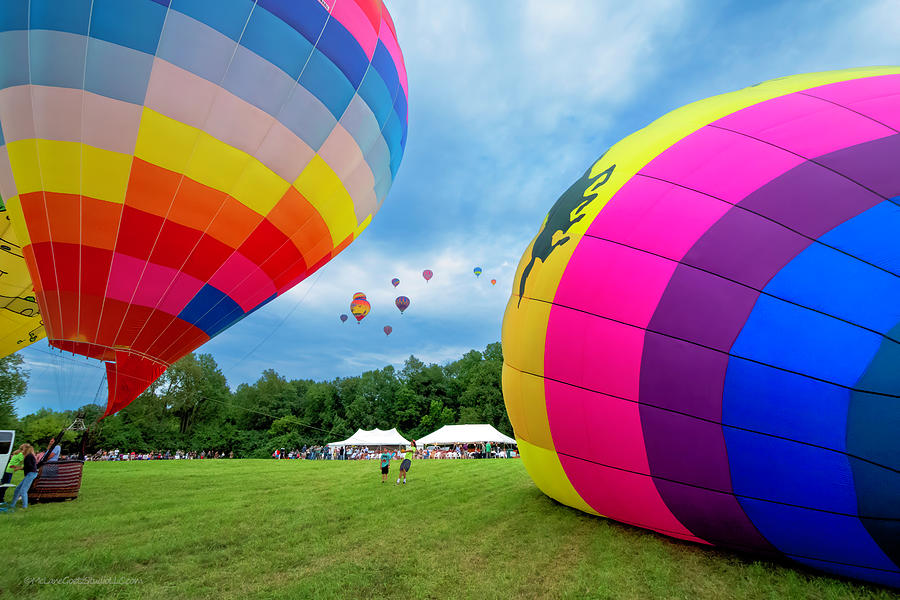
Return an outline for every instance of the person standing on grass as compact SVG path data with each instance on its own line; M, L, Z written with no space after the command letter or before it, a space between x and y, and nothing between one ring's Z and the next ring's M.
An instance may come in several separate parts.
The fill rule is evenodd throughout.
M38 473L37 468L37 461L33 447L29 444L24 444L19 448L24 456L22 467L24 471L24 478L15 489L10 508L14 508L20 498L23 500L23 508L28 508L28 491L32 483L37 477Z
M492 449L491 444L488 440L485 445L485 458L492 458L491 451Z
M2 480L0 484L6 484L10 482L15 471L21 470L24 459L24 455L20 446L11 456L5 471L2 476ZM0 490L0 503L5 502L6 487L2 487Z
M391 458L391 454L383 447L381 447L380 461L382 477L382 483L385 483L388 477L390 465Z
M416 452L416 441L412 439L410 447L406 450L404 459L401 464L397 481L395 485L400 484L402 479L402 483L406 485L406 480L407 474L411 466L411 462Z

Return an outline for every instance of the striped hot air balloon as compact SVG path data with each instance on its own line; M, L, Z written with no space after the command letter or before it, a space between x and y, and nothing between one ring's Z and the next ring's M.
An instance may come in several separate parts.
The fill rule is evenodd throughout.
M380 0L69 0L0 2L0 187L51 345L106 362L109 386L108 415L128 404L172 363L310 275L353 241L369 223L391 187L406 144L408 82L392 19Z
M900 587L900 302L900 66L799 75L775 80L678 109L615 145L558 199L520 262L503 326L503 392L525 466L543 492L568 505L682 539L787 557L818 569Z

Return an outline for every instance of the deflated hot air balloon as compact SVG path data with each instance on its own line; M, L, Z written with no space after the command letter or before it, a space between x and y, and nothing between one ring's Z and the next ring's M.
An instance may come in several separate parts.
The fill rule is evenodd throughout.
M395 299L395 304L402 314L406 310L410 304L410 299L405 296L400 296Z
M400 280L397 278L393 278L391 281L392 285L396 288L400 283Z
M388 336L390 335L392 331L392 327L389 325L387 325L383 327L383 330L386 336Z
M356 319L358 323L370 312L371 306L370 304L364 295L356 294L350 304L350 311Z
M678 109L615 145L558 199L521 261L503 324L503 392L525 466L543 492L570 506L683 539L786 557L834 573L900 587L900 303L900 67L882 67L802 75L775 80Z
M483 271L481 267L475 267L473 271L476 277L479 277L482 273Z
M346 322L348 319L348 315L346 314L341 314L340 317L341 322Z
M0 194L6 201L52 346L106 361L109 386L108 415L128 404L174 361L307 277L352 242L364 230L385 197L400 163L407 134L407 78L391 17L380 0L277 2L174 2L146 0L82 2L7 2L0 4L0 144Z
M424 270L422 276L423 274L423 277L426 281L427 282L432 278L434 274L431 270Z

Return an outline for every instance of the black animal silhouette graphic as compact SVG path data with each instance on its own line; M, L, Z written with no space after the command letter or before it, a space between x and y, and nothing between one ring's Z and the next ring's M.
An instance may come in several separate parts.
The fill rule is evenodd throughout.
M523 270L519 285L519 299L516 307L520 306L527 280L538 259L543 263L548 259L555 249L565 244L570 238L567 234L571 227L583 219L585 214L581 211L599 195L598 188L608 182L617 165L613 165L591 177L594 167L589 168L573 185L564 192L551 209L533 244L530 261ZM553 240L557 232L564 235L555 242ZM604 154L597 162L603 159Z

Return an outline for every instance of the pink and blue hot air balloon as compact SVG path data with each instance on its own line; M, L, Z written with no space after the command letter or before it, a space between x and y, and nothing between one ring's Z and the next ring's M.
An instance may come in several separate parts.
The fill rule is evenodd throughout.
M877 67L787 77L693 104L665 116L611 148L558 199L519 264L503 326L503 391L525 467L542 491L568 505L682 539L788 558L825 571L900 587L900 67Z

